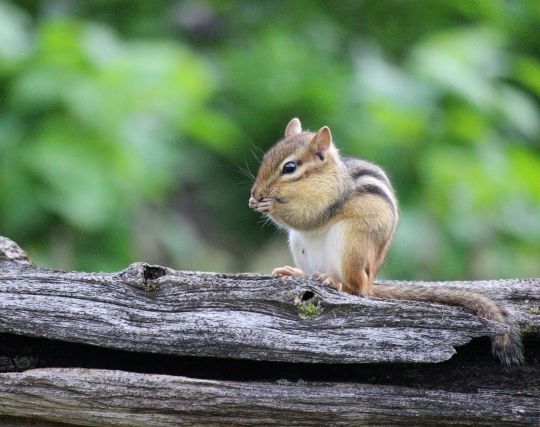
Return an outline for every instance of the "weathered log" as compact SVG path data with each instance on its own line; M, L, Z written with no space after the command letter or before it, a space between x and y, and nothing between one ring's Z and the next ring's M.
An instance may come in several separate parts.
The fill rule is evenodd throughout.
M449 359L455 352L454 347L465 344L475 337L499 333L505 329L501 324L484 320L461 308L437 304L364 298L340 293L309 278L278 278L253 274L224 274L178 271L163 267L137 263L118 273L89 273L54 271L34 267L10 242L0 261L0 332L47 338L126 350L185 355L297 362L354 363L391 362L435 362ZM474 288L506 303L524 326L540 324L539 316L527 312L540 303L540 279L519 279L501 281L429 283L423 285Z
M525 394L480 390L475 394L454 393L435 390L416 390L411 388L357 384L299 383L258 383L199 380L182 377L137 374L118 371L71 369L45 369L9 374L0 374L0 415L16 416L82 425L166 426L180 425L341 425L345 424L364 425L423 425L446 424L473 425L534 425L540 417L540 407L536 398Z
M488 345L481 344L482 354L449 359L458 347L475 337L490 336L505 329L499 324L481 319L461 308L437 304L362 298L339 293L307 278L280 279L252 274L224 274L176 271L163 267L137 263L118 273L85 273L48 270L34 266L19 247L10 240L0 237L0 373L0 425L54 425L61 423L85 425L156 425L253 424L303 425L326 424L389 425L448 424L471 425L536 425L539 419L540 369L538 354L540 279L525 279L473 282L421 283L428 286L448 286L480 290L506 306L531 339L527 347L529 364L519 373L501 371L490 357ZM116 362L106 364L111 370L79 368L85 366L97 368L114 353ZM187 370L189 376L204 376L221 380L192 379L185 376ZM243 374L222 374L232 367ZM136 372L126 372L123 364L135 367ZM23 371L39 365L47 369ZM199 361L213 369L196 367ZM176 375L155 375L156 371ZM166 364L156 369L152 363ZM169 368L181 364L181 370ZM73 367L55 369L50 366Z

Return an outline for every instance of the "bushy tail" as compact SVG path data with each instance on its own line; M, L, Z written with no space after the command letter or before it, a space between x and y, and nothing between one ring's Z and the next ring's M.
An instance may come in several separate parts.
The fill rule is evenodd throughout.
M377 285L373 284L373 295L381 298L406 300L435 302L465 307L481 317L490 320L494 320L509 326L509 331L503 335L497 335L492 338L492 350L495 357L499 359L504 367L516 366L521 365L524 361L520 332L518 327L513 321L506 318L497 304L490 298L482 294L470 291L441 287L436 288L423 286L401 285Z

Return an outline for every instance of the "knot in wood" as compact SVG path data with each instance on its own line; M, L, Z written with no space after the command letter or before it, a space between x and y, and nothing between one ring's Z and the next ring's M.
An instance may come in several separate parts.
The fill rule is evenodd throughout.
M142 289L147 292L152 292L159 289L159 284L156 280L168 274L168 269L164 267L139 262L131 264L128 268L118 273L118 276L126 283Z

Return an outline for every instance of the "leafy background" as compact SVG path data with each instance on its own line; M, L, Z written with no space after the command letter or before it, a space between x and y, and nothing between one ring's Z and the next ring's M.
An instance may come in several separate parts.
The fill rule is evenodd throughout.
M382 165L393 178L401 204L401 223L382 276L405 279L443 279L533 276L540 273L540 1L431 0L428 8L423 0L259 1L163 1L97 0L1 1L0 6L0 233L19 242L39 264L58 268L111 271L141 259L178 268L229 271L266 271L290 260L284 237L269 226L263 227L257 215L246 207L250 184L240 172L243 167L256 172L258 156L280 137L289 118L299 115L305 127L316 129L328 123L343 154L365 157Z

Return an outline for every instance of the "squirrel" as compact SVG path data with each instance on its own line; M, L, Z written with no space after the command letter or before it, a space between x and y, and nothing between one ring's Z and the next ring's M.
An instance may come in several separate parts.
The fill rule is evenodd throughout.
M252 188L249 207L268 216L279 228L287 231L289 245L296 267L287 266L274 269L273 274L280 276L312 275L320 281L337 289L351 294L401 300L425 301L462 306L484 318L506 324L508 333L492 337L492 351L504 366L521 365L524 361L519 331L515 324L505 318L500 307L489 297L476 292L442 287L437 288L414 285L377 285L374 280L385 259L395 232L398 219L398 204L391 182L381 167L362 159L342 157L335 146L328 125L315 132L303 131L300 120L294 117L286 127L284 137L265 153Z

